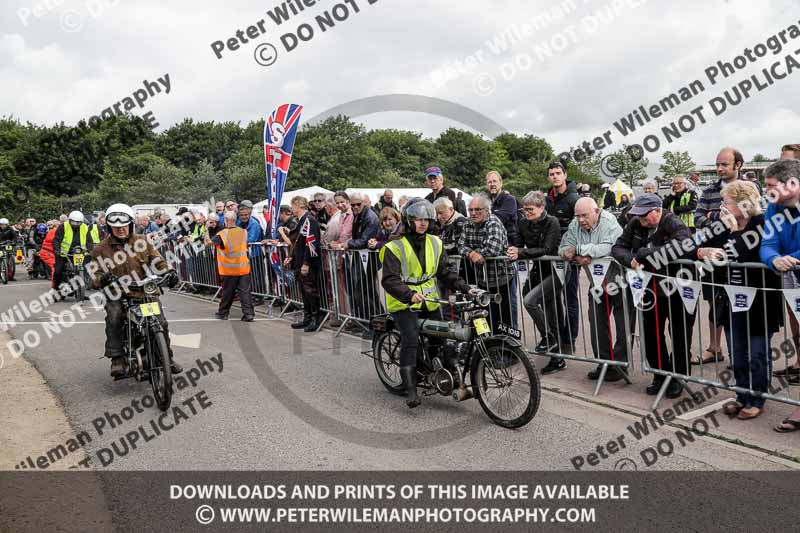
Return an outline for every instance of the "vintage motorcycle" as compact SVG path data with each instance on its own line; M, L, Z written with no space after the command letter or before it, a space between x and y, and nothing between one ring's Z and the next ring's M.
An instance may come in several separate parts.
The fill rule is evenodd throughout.
M16 270L15 249L14 243L10 241L0 243L0 283L5 284L9 281L13 281Z
M72 292L77 302L82 302L85 296L87 284L86 274L84 267L84 263L86 259L87 250L77 245L68 252L66 259L66 263L64 273L65 279L71 280L77 277L83 282L75 284L76 289Z
M38 278L47 279L49 276L49 269L40 256L41 249L41 245L38 245L32 255L33 259L31 263L28 267L28 277L33 280Z
M126 361L126 374L113 378L116 381L133 377L138 381L150 381L156 403L163 412L170 407L173 391L169 352L166 336L163 327L157 317L163 312L158 297L163 293L161 286L167 283L167 278L162 276L150 276L143 280L131 282L127 287L142 289L144 297L134 297L126 294L121 297L125 313L123 344ZM117 281L116 277L112 279L112 283Z
M541 388L539 377L533 363L527 356L519 340L520 332L505 326L501 329L509 335L494 335L489 327L487 307L493 302L498 303L501 296L479 291L475 294L466 294L460 301L457 294L446 300L427 300L451 305L458 318L453 322L419 318L420 338L417 360L418 386L424 395L440 394L461 401L476 397L484 411L494 423L506 428L517 428L525 425L535 416L540 402ZM399 369L400 335L390 314L375 315L370 323L375 333L371 352L379 379L391 393L401 395L405 393Z

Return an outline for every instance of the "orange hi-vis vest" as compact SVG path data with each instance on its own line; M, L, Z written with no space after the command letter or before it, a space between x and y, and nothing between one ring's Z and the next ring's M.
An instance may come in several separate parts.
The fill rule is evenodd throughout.
M223 230L218 234L224 244L224 248L217 247L217 257L218 271L221 276L242 276L249 275L250 271L250 265L248 255L247 239L248 235L245 229L236 227L234 228L227 228Z

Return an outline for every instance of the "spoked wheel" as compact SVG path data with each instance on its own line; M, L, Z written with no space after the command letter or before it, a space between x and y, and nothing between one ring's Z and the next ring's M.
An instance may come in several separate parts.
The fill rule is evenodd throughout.
M389 391L394 394L401 395L405 393L402 383L399 361L400 355L400 335L395 331L389 331L381 334L376 337L373 344L373 354L375 367L380 380Z
M170 407L172 395L172 379L169 352L163 331L154 331L150 330L150 348L148 351L148 360L150 380L155 400L160 410L165 411Z
M4 285L8 283L8 282L6 259L4 258L0 260L0 281Z
M526 425L535 415L539 406L541 390L539 378L534 366L522 349L514 345L503 343L486 345L486 354L482 357L480 353L475 353L472 360L471 379L474 392L482 408L494 423L506 428L516 428Z

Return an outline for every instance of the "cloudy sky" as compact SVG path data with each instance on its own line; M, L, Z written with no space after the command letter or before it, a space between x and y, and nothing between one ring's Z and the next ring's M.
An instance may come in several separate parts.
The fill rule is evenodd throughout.
M151 111L163 127L184 119L246 122L269 113L277 104L289 101L305 105L305 120L338 105L366 97L403 93L448 100L491 118L506 130L543 136L559 151L612 130L613 149L636 142L703 104L708 122L671 144L665 144L649 158L658 161L662 150L688 150L698 163L711 163L721 145L735 145L749 158L756 153L775 156L781 144L798 141L800 70L717 117L707 107L711 98L779 60L785 73L785 56L800 48L799 38L712 86L703 71L721 60L726 62L800 20L800 8L795 1L718 0L657 2L653 0L346 0L322 0L278 26L269 16L277 0L182 1L138 0L2 0L0 27L0 114L38 123L72 122L95 115L143 88L143 81L170 75L170 94L158 93L133 111L138 115ZM612 124L640 105L648 107L693 81L700 80L707 90L625 139ZM358 118L368 126L413 129L431 137L450 126L467 127L453 119L421 111L380 112ZM215 56L211 43L232 39L252 25L257 37ZM303 23L314 30L314 36L287 52L291 37ZM317 19L327 12L344 20L323 32ZM255 61L257 47L262 62L275 62L265 67ZM273 44L278 58L273 57L267 44Z

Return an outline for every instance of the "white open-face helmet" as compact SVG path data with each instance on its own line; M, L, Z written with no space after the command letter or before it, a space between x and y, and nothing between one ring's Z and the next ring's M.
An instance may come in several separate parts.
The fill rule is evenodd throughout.
M79 211L73 211L69 214L68 219L70 223L83 223L84 221L84 215Z
M609 184L608 183L604 183L601 185L601 189L607 189L609 188Z
M0 225L8 225L9 223L8 219L6 218L0 218Z
M133 223L134 219L134 213L131 207L125 204L119 203L110 206L106 211L106 224L110 227L124 227Z

